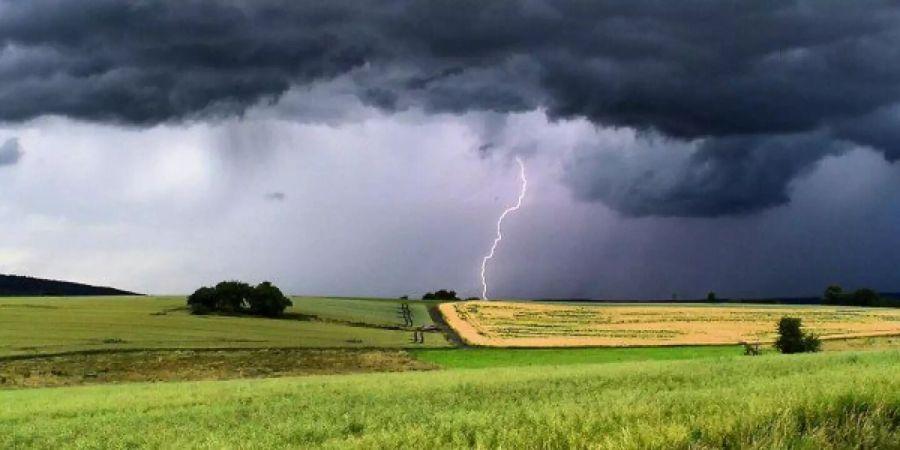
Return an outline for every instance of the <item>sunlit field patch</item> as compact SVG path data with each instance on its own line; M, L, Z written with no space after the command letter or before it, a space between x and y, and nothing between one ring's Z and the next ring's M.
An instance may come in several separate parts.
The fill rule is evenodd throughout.
M754 342L769 342L775 339L775 324L783 316L800 317L808 329L826 339L866 336L900 335L900 310L896 309L813 306L798 307L768 306L649 305L645 304L617 305L571 305L528 303L472 301L442 304L440 308L450 325L469 343L475 345L509 347L618 346L692 345L707 344L732 344L743 341Z

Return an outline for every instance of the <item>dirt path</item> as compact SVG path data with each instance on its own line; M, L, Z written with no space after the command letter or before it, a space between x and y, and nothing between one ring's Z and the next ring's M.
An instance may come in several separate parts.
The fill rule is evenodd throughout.
M468 346L464 339L457 333L456 329L447 322L446 317L454 317L445 315L441 310L440 307L444 305L450 305L450 303L444 303L436 306L428 306L428 312L434 324L440 329L446 340L456 347L464 347Z

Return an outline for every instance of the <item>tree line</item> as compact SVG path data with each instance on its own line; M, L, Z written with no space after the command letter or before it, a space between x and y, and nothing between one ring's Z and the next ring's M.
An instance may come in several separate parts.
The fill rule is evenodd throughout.
M851 292L845 292L841 286L837 285L829 285L823 293L823 303L834 305L857 306L873 306L900 307L900 300L882 296L875 290L867 288L858 289Z
M434 292L429 292L423 295L422 300L459 300L459 298L454 290L441 289Z

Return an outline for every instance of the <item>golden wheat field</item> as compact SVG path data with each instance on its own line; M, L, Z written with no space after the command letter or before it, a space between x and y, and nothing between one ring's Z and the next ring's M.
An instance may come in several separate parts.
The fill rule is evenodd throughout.
M670 305L577 305L484 301L440 304L440 309L447 321L469 344L482 346L517 347L696 345L703 344L731 344L739 342L770 342L774 340L777 321L784 316L801 317L805 327L825 339L869 336L900 335L900 310L894 309L824 306L746 306Z

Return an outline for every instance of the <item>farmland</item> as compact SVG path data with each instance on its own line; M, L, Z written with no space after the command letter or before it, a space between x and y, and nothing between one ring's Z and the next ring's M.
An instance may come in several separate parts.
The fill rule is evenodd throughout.
M900 439L900 379L893 373L900 362L900 336L879 336L826 340L821 354L784 356L765 346L763 356L745 357L738 345L715 345L567 348L453 348L440 332L429 332L423 345L410 340L412 328L430 323L429 303L397 300L297 297L282 319L227 316L191 316L184 308L184 297L121 297L113 298L0 298L0 448L390 448L409 446L444 448L716 448L725 446L752 448L805 448L888 447ZM642 313L621 316L642 319L655 310L657 322L639 322L662 328L675 323L701 324L713 317L723 329L746 327L757 322L736 320L748 316L767 322L759 330L771 330L780 314L805 314L812 325L841 323L842 329L895 323L889 309L734 307L743 314L722 322L721 307L699 306L659 307L640 305ZM523 319L523 326L535 323L574 332L582 329L565 307L606 312L615 306L552 305L566 310ZM413 327L400 317L400 304L408 303ZM660 314L671 314L672 322L659 321ZM549 305L530 303L521 306L545 308Z
M293 297L294 306L290 311L313 315L321 319L354 323L362 323L381 326L397 326L399 322L397 310L401 303L407 303L410 308L414 326L419 326L431 323L426 303L419 301L403 302L396 300L376 299L303 297Z
M341 304L342 300L330 300L318 298L294 298L295 307L288 309L284 319L218 316L191 316L184 307L184 297L88 297L84 298L0 298L0 356L35 355L81 351L153 349L266 348L304 347L311 348L401 348L410 345L411 332L399 328L398 301L369 300L364 306L329 306L329 302ZM425 333L425 346L447 346L446 340L438 333ZM428 315L424 305L411 305L413 317L423 323Z
M473 345L507 347L635 346L734 344L741 341L754 342L771 342L775 337L773 325L782 316L801 317L808 329L826 339L868 336L883 336L900 334L900 309L864 308L818 306L810 307L762 306L724 306L702 305L684 306L640 304L608 306L473 301L441 304L440 308L449 323L465 340Z
M412 354L419 360L445 368L478 368L503 367L555 366L662 360L680 360L704 358L724 358L741 356L742 352L741 346L685 346L681 347L592 348L514 349L488 348L482 347L462 349L435 349L411 350Z
M433 370L439 366L412 357L407 351L399 349L326 349L304 348L273 348L269 349L204 349L117 351L93 352L31 357L16 357L0 361L0 388L31 388L130 382L160 382L298 376L302 375Z
M692 448L893 448L900 439L900 377L896 376L900 352L875 352L664 361L562 366L540 371L501 368L232 381L114 385L51 389L0 391L0 448L58 448L62 447L153 448L391 448L410 446L429 448Z

